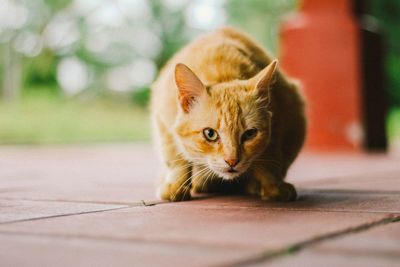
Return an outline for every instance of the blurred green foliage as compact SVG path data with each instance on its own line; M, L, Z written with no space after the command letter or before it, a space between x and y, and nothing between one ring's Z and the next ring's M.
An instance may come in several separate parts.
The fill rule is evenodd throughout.
M140 107L146 107L149 101L150 97L150 90L148 87L144 87L141 89L139 89L133 92L132 94L132 98L131 98L133 103Z
M56 72L56 68L57 58L55 54L50 50L46 49L38 56L31 59L25 59L23 72L24 74L24 84L23 88L27 91L31 90L36 86L49 86L50 91L55 89L53 88L57 85Z
M389 141L391 141L391 143L398 142L400 141L398 137L400 136L400 108L393 108L390 112L388 118L388 133Z
M279 30L280 22L289 14L295 11L298 5L298 0L292 0L271 1L259 0L250 0L246 1L238 0L229 0L226 7L229 15L229 22L233 25L237 26L254 36L268 48L273 54L278 55L279 51L278 42Z
M400 106L400 1L396 0L368 0L368 13L370 14L379 20L381 28L384 34L387 49L386 72L388 76L388 82L387 87L390 99L391 106Z
M144 141L149 141L149 120L147 111L125 102L118 102L103 98L94 100L89 102L63 98L48 92L48 88L35 88L35 92L29 94L25 94L19 102L0 103L0 144L22 144L65 143L87 142Z

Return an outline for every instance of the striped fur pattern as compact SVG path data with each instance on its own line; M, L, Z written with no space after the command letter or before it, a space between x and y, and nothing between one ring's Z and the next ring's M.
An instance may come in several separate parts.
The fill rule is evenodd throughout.
M187 200L195 192L239 192L256 195L267 200L295 200L297 191L291 184L284 182L287 170L298 154L303 144L306 130L306 122L304 114L304 102L296 84L286 78L284 74L279 70L278 63L253 40L245 34L233 28L225 28L201 36L178 52L166 65L153 85L151 103L154 139L156 146L160 153L163 170L157 189L158 196L162 199L174 201Z

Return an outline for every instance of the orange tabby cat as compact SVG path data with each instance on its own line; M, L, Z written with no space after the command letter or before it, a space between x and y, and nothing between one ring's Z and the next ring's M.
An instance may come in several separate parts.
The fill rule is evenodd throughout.
M273 60L256 42L242 32L232 28L224 28L215 32L204 35L198 38L175 55L164 68L152 88L152 117L154 125L154 139L161 153L164 169L157 193L160 198L173 201L189 199L192 192L214 192L239 189L246 193L259 195L262 199L285 200L293 200L297 197L295 188L284 180L287 170L296 157L304 141L306 124L304 114L304 104L296 86L285 78L277 68L277 60Z

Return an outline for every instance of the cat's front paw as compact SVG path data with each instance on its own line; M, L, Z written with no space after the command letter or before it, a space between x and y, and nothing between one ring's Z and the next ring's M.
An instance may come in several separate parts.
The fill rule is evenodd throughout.
M181 186L183 185L177 186L176 184L166 183L161 185L160 185L157 190L157 197L163 200L174 201L183 201L191 199L190 186Z
M268 184L261 186L260 191L260 195L263 200L282 201L286 202L291 201L295 201L297 198L297 193L295 188L292 184L283 182L278 185L272 184Z
M259 196L261 192L261 185L259 181L255 179L249 179L245 185L245 193L249 194L250 195L254 195Z

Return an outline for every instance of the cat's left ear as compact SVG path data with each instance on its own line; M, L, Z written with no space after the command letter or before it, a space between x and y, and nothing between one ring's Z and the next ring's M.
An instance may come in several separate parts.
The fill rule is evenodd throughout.
M184 112L188 113L193 102L205 91L205 87L201 81L191 69L184 64L178 63L175 68L175 81L178 88L178 96L180 104Z
M266 67L262 70L255 76L249 80L250 84L251 87L256 90L259 95L262 96L268 97L269 93L269 89L270 85L273 81L274 75L276 73L278 62L279 61L275 59Z

